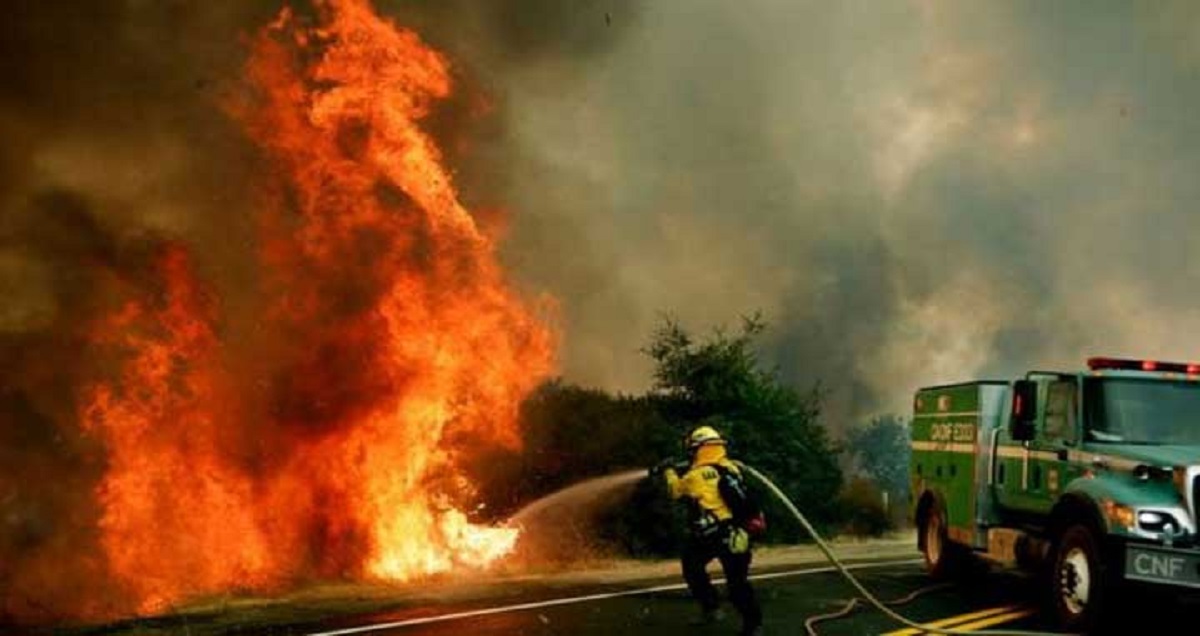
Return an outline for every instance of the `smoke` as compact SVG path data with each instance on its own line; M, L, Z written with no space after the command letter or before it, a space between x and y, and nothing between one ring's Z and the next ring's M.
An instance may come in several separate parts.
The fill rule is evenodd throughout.
M1193 7L1187 4L1055 6L1032 3L822 3L775 0L611 3L558 3L552 20L537 11L540 3L515 3L444 25L446 46L490 81L506 126L475 153L508 205L514 212L506 254L524 280L561 298L566 321L565 376L585 384L638 392L647 385L650 368L638 350L663 311L700 331L761 309L773 330L763 354L790 382L826 388L826 421L837 428L879 411L904 411L917 386L982 377L1011 377L1031 368L1079 368L1087 355L1200 357L1199 314L1189 296L1197 277L1194 202L1200 131L1187 116L1198 89Z
M921 385L1056 366L1074 368L1092 354L1200 358L1200 312L1191 301L1200 236L1189 204L1197 199L1200 131L1191 119L1200 60L1191 3L1057 5L1004 3L581 0L450 1L378 0L378 7L450 55L461 94L431 119L468 206L491 232L504 234L504 259L524 287L558 297L564 323L563 374L573 382L638 392L650 381L649 361L638 351L663 311L700 330L760 309L773 327L763 352L790 382L828 389L827 420L835 427L881 410L904 410L912 390ZM113 307L116 284L154 287L145 271L154 246L166 239L185 243L222 306L221 336L236 355L226 364L260 366L257 227L253 198L256 151L221 107L240 76L247 35L276 15L278 2L194 3L135 0L89 3L18 1L8 4L0 35L0 293L0 556L0 591L19 590L4 612L86 596L37 565L92 551L96 513L89 491L103 469L103 451L78 428L75 388L85 370L81 325Z

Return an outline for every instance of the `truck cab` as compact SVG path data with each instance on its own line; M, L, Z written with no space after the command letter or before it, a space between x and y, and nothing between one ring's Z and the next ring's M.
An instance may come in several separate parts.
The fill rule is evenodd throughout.
M1197 533L1196 508L1200 485L1200 364L1092 357L1080 371L1032 371L1015 380L974 381L919 389L914 398L910 476L913 496L911 512L928 569L935 576L951 576L976 556L1040 573L1050 609L1065 629L1085 629L1097 620L1105 597L1121 586L1132 582L1200 589L1200 538Z

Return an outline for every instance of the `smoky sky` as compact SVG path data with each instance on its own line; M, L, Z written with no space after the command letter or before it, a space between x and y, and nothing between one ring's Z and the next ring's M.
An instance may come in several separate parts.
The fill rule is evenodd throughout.
M917 386L983 377L1011 377L1033 368L1080 368L1089 354L1193 359L1200 355L1196 252L1200 126L1191 114L1200 91L1200 41L1195 8L1187 3L804 2L691 0L674 2L560 3L554 20L531 22L537 3L451 21L452 26L526 24L519 54L505 38L457 40L453 27L444 31L446 44L487 81L504 120L503 135L479 140L468 197L487 184L512 213L505 255L523 283L561 298L565 325L564 374L570 380L633 392L647 386L650 363L638 350L664 312L700 332L760 309L771 327L762 354L790 383L827 389L826 421L836 428L880 411L904 411Z
M1046 367L1078 367L1088 354L1200 358L1200 313L1193 302L1200 133L1191 108L1200 93L1200 35L1190 3L879 2L552 0L456 1L379 0L378 8L449 55L460 95L430 119L468 204L484 223L500 226L502 255L520 289L557 298L562 325L561 373L567 380L619 391L642 391L650 382L650 362L639 350L664 314L700 332L760 310L770 326L762 355L794 385L828 390L827 419L834 427L875 412L903 410L916 386ZM89 271L128 268L146 235L183 240L222 301L223 337L254 339L255 152L220 104L236 85L246 51L244 38L278 12L279 2L21 2L10 3L0 31L0 288L6 292L0 331L10 352L57 346L69 361L68 324L98 303ZM54 410L26 381L18 361L4 375L30 409Z

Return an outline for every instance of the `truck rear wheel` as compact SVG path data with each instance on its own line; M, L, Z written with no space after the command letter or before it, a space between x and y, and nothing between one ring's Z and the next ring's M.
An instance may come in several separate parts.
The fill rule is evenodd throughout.
M930 575L938 579L948 579L960 573L963 559L963 551L961 546L949 540L944 512L940 505L933 504L923 519L921 531L921 546L926 568Z
M1067 526L1056 541L1054 555L1048 574L1049 578L1050 605L1059 626L1070 631L1087 631L1095 625L1101 609L1108 584L1108 580L1101 554L1099 539L1089 526L1081 524Z

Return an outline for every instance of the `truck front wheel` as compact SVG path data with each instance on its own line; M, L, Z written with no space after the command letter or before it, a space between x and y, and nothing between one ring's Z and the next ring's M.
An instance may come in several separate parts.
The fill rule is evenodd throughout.
M1056 542L1054 556L1049 573L1050 603L1058 623L1062 628L1073 631L1081 630L1086 631L1095 625L1102 604L1107 581L1101 556L1099 539L1088 525L1074 524L1065 528Z

